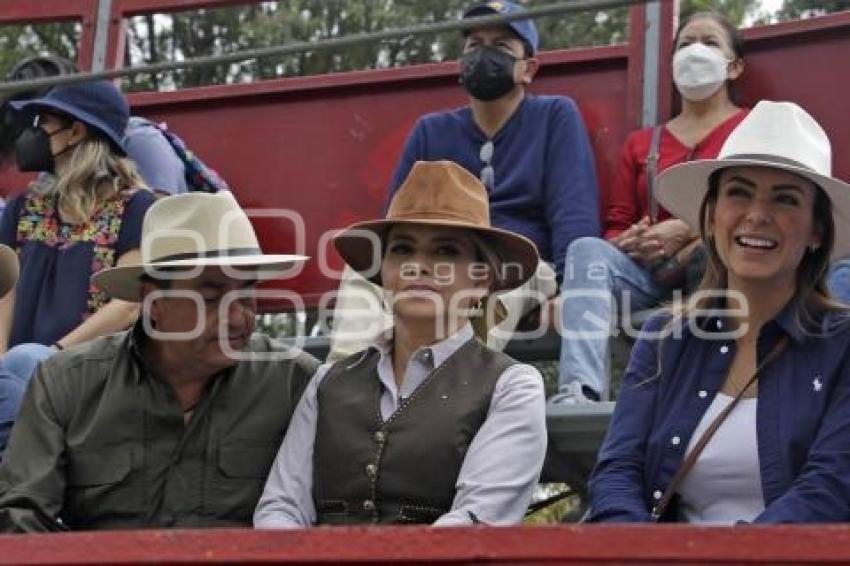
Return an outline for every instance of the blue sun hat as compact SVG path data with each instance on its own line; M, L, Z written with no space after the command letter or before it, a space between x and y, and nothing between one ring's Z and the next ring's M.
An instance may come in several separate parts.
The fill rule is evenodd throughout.
M126 154L123 140L130 114L129 106L124 96L112 82L105 80L99 80L56 86L39 98L9 102L12 108L28 117L34 116L41 110L54 110L81 122L95 129L112 142L122 154Z
M504 15L519 13L527 13L526 9L519 5L508 1L498 1L494 0L479 5L473 6L464 13L463 19L474 17L497 14ZM529 18L525 19L514 20L506 23L517 35L528 43L532 50L532 55L537 53L539 45L539 37L537 29L532 19ZM465 30L463 35L468 35L469 31Z

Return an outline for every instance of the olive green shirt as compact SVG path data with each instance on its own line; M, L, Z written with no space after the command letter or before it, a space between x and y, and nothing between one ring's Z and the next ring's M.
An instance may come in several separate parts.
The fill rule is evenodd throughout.
M94 529L250 526L255 506L301 393L319 363L312 357L259 334L253 337L246 351L259 354L256 359L243 361L212 378L201 400L186 423L174 388L146 372L135 345L138 329L98 339L71 350L55 354L40 366L29 386L0 469L0 531L36 531L65 529Z

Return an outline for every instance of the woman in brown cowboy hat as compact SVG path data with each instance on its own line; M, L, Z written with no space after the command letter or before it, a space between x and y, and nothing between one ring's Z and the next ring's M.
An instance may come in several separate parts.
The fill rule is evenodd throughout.
M542 466L546 443L543 384L539 372L487 347L474 336L472 319L480 336L496 309L495 303L487 300L491 293L520 286L533 272L538 262L535 245L525 238L490 226L486 191L480 181L458 165L448 162L418 162L392 201L386 219L355 224L336 237L335 245L345 262L381 287L394 318L393 334L367 349L317 371L298 407L255 513L255 526L262 528L291 528L322 524L394 523L470 524L477 522L507 524L521 521Z
M829 260L850 252L850 185L831 176L831 145L825 132L807 112L791 102L760 102L732 133L716 159L696 161L672 167L660 176L658 197L662 205L701 233L708 252L707 270L700 287L687 305L649 321L635 346L609 430L590 484L591 521L637 521L668 520L708 524L814 522L847 522L850 518L850 321L846 308L830 300L825 281Z

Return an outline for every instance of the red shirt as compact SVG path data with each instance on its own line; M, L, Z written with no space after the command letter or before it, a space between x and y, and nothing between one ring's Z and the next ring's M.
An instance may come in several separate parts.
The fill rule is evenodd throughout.
M615 181L604 216L604 239L610 239L616 236L644 217L649 215L648 190L646 164L651 142L653 127L631 132L626 141L622 151ZM720 124L708 134L694 147L686 146L664 127L661 133L656 175L671 166L691 160L716 158L727 137L748 113L749 109L743 109ZM667 220L671 215L665 209L659 208L658 221Z

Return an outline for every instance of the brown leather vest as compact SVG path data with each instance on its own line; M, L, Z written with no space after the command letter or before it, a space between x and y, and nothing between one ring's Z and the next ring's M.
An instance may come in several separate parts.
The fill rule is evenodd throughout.
M504 370L517 362L504 354L490 350L472 338L430 374L384 423L380 413L380 399L383 387L377 373L379 351L371 349L338 362L328 372L318 389L318 417L314 452L313 495L319 524L406 523L430 523L450 510L455 494L455 484L469 445L487 416L495 385Z

